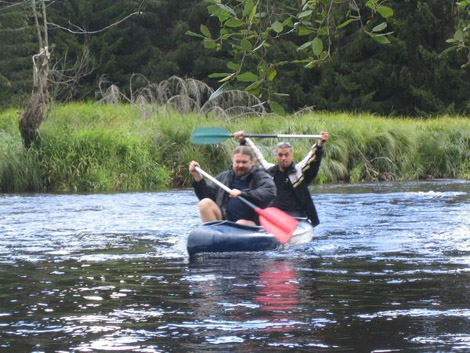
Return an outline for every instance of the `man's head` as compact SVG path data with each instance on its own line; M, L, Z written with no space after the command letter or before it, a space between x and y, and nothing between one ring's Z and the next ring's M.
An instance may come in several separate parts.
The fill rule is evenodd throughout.
M232 153L232 162L233 166L232 167L236 175L240 177L250 172L254 164L254 156L252 151L250 147L244 146L238 146Z
M292 164L293 160L293 150L292 145L288 142L281 142L276 145L275 152L276 159L277 161L281 171L285 170Z

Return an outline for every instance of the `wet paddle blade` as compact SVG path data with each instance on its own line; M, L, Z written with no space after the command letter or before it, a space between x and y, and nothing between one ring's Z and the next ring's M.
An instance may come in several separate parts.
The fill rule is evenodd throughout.
M201 127L193 130L190 140L192 144L217 144L224 141L232 136L230 132L223 128L217 127Z
M298 220L289 215L283 211L277 208L273 207L269 207L265 209L256 208L255 211L258 213L261 226L268 232L274 235L277 240L283 244L289 242L298 224Z

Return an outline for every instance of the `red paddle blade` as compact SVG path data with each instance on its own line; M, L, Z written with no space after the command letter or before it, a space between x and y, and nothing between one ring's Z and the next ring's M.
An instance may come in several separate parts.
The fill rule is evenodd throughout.
M283 244L287 243L291 238L298 224L298 220L289 215L283 211L277 208L273 207L269 207L264 209L257 208L254 210L258 213L261 226L268 232L274 235L277 240Z

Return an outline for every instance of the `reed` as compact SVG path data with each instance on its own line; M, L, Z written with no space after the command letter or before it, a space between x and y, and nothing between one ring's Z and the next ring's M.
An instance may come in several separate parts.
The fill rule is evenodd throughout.
M61 106L54 106L42 127L40 144L27 150L23 148L18 130L16 110L0 111L0 192L46 191L108 191L151 190L189 186L192 180L187 170L190 160L196 160L213 175L230 166L230 151L236 146L236 141L230 139L219 145L191 145L189 141L192 129L203 126L220 126L232 131L243 130L253 133L315 134L327 129L332 137L325 150L325 156L316 182L321 183L390 180L416 180L422 178L470 178L470 119L448 116L430 120L385 118L376 116L339 113L308 112L303 115L281 117L269 115L231 118L182 112L156 108L151 116L142 116L142 108L126 104L73 103ZM269 161L275 161L272 152L278 139L259 139L255 140ZM302 159L314 141L293 140L296 161Z
M326 130L330 132L331 138L325 150L325 157L317 181L321 183L342 181L413 180L424 178L468 178L470 158L470 120L462 117L443 117L430 120L379 117L371 115L357 115L346 113L335 113L311 112L305 115L288 118L273 117L268 119L246 119L235 124L231 130L242 129L250 132L311 134ZM312 141L293 140L295 158L299 160L307 153ZM256 142L263 145L262 151L269 154L277 141L259 140Z

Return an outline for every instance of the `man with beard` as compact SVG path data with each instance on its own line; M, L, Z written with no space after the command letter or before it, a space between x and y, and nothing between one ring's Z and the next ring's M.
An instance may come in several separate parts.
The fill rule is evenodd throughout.
M189 165L189 171L192 175L194 179L193 185L196 195L200 201L199 204L199 210L203 222L206 222L224 219L247 225L255 225L259 224L258 217L255 211L237 198L240 196L251 202L260 208L265 208L270 205L276 195L276 189L272 177L263 170L257 167L254 163L255 158L251 148L244 146L239 146L232 153L232 165L228 170L223 172L216 176L217 180L229 187L232 191L228 193L213 183L207 184L200 173L197 172L196 167L199 167L199 163L195 161L191 161Z

